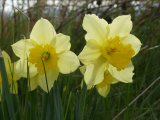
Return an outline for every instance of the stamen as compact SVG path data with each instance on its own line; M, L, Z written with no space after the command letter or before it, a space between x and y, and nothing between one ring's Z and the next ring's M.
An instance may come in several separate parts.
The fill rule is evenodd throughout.
M107 53L113 52L117 52L118 51L117 48L113 47L114 48L111 47L105 51L107 51Z
M49 59L50 55L50 53L48 52L44 52L42 55L42 59L45 60Z

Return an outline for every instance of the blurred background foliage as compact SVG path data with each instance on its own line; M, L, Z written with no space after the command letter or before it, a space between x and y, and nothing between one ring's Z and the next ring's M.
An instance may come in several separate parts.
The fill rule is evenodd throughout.
M15 105L17 119L40 119L41 117L48 120L54 118L55 120L62 119L73 119L103 120L101 119L108 120L112 119L125 107L160 75L160 0L2 0L0 4L0 48L8 52L13 59L13 61L19 59L14 56L10 45L19 40L25 38L29 38L29 34L37 20L43 17L49 20L53 25L57 33L63 33L70 36L72 45L71 50L75 52L78 55L86 43L84 37L86 33L82 28L82 24L85 14L95 14L104 19L110 24L114 18L120 15L130 14L133 22L133 28L131 33L138 37L141 41L143 45L138 55L132 59L135 67L133 81L133 83L129 84L118 83L112 86L111 91L106 98L101 97L94 88L86 93L85 88L81 90L81 81L83 77L78 70L70 75L60 75L58 80L55 84L50 94L52 107L44 107L43 105L50 106L47 102L44 105L45 100L41 99L47 94L42 92L40 88L32 92L27 92L26 80L22 79L19 83L19 95L13 98ZM123 120L156 120L160 119L160 83L159 81L121 115L116 119ZM20 11L26 14L30 19L30 24L28 20ZM54 114L51 113L51 108L53 108ZM2 110L0 110L0 116L2 116ZM29 118L25 117L29 115ZM20 10L19 12L16 8Z

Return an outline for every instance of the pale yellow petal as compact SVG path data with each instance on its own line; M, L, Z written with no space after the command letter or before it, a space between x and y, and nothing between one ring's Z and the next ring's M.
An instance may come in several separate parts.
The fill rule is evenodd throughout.
M88 33L85 35L85 40L87 41L91 39L95 39Z
M93 63L97 58L101 56L101 48L95 40L88 40L87 44L86 45L83 49L81 53L78 55L80 56L78 56L81 62L86 65Z
M38 73L37 70L37 69L34 64L27 62L27 60L26 60L21 59L17 61L16 68L17 74L22 76L26 78L27 78L27 65L28 63L29 70L29 74L30 78L34 76Z
M2 55L3 55L6 69L8 79L11 80L13 79L15 81L21 78L20 77L17 73L16 75L16 71L17 70L13 69L13 66L15 69L16 63L14 63L14 66L12 62L11 64L11 60L8 54L4 51L2 51ZM12 79L12 77L13 77L13 78Z
M119 82L121 81L119 81L115 78L113 78L113 80L111 84L115 84Z
M85 15L82 26L83 26L84 30L88 31L86 32L89 33L90 36L97 41L97 43L102 45L105 40L106 40L106 36L107 32L106 28L108 24L104 19L101 19L97 16L93 14L91 15L87 14L89 15Z
M94 86L91 86L87 85L87 90L94 88Z
M110 40L110 38L114 38L116 36L123 37L129 35L129 33L130 33L132 29L132 25L131 16L129 15L121 15L123 16L119 16L113 20L111 24L109 24L110 31L108 39L109 38Z
M79 67L81 74L82 72L83 76L86 70L86 66L82 66L80 67Z
M121 82L128 83L132 82L132 78L134 74L133 72L134 68L134 66L133 66L131 61L130 61L126 68L124 70L118 71L117 72L117 68L112 66L113 65L109 65L109 68L108 69L111 75L119 81Z
M53 69L55 70L50 70L48 71L50 72L46 73L47 77L48 86L49 92L51 89L54 85L54 81L57 80L59 73L59 69L57 68ZM47 87L45 76L46 75L39 75L38 78L38 82L40 87L46 92L48 92Z
M54 27L52 25L48 20L41 18L41 19L37 21L32 30L30 35L30 39L34 40L35 41L39 44L45 44L50 43L51 40L56 34Z
M11 44L14 53L16 53L14 54L20 58L25 59L27 59L27 58L29 54L29 49L34 47L34 46L31 41L32 40L26 39L25 40L21 40L17 42L12 45Z
M104 73L106 66L106 59L105 59L102 57L101 57L95 61L95 63L87 65L86 67L86 71L84 75L84 78L87 85L92 86L98 84L102 82L104 78Z
M80 65L78 58L75 53L71 52L72 51L69 51L65 52L61 54L59 54L58 65L60 72L64 74L67 74L75 71Z
M89 86L88 84L87 89L88 90L94 87L95 86ZM81 89L83 87L83 83L84 79L82 79L81 85Z
M31 91L35 90L38 86L38 75L35 76L30 78L30 82L28 79L28 86L30 91Z
M17 73L16 68L16 66L18 61L13 63L12 64L12 69L14 66L14 71L13 69L14 75L12 72L13 76L13 80L16 81L20 79L22 77Z
M101 88L102 87L96 87L98 92L101 96L106 97L108 94L110 90L110 85L107 85Z
M16 81L20 79L21 77L21 76L17 74L15 69L13 69L13 67L15 68L15 66L13 66L13 63L11 64L10 65L8 69L6 69L8 81L12 81L12 80Z
M9 82L10 90L11 94L18 94L18 85L16 81L11 81Z
M56 50L56 53L62 53L66 51L69 51L71 47L70 41L70 37L66 35L60 33L56 35L57 36L52 39L50 45L51 43L52 47L53 45Z
M81 73L84 75L86 70L86 66L83 66L79 67ZM91 89L93 86L91 86L87 85L87 90ZM82 89L84 78L84 76L81 83L81 87Z
M133 49L135 52L134 56L139 52L142 44L141 43L139 39L133 35L131 34L128 35L128 36L120 38L120 40L124 45L131 44Z
M11 62L10 56L4 51L2 51L2 54L3 56L6 69L6 71L9 71L10 70Z

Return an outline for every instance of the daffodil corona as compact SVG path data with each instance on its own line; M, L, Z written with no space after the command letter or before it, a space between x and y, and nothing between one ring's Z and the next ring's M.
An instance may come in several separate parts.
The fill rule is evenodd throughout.
M134 74L133 72L134 68L131 61L131 58L135 56L139 51L141 46L141 42L134 35L130 34L132 27L131 15L123 15L116 18L115 18L111 24L109 24L103 19L101 19L97 16L93 14L91 15L85 15L83 22L83 28L88 32L85 36L86 41L86 45L82 51L79 55L79 58L81 61L86 67L86 69L84 75L84 79L86 83L88 86L92 86L96 85L99 92L99 90L107 92L110 87L108 86L109 85L118 81L127 83L132 82L132 78ZM105 90L100 89L105 87L104 86L107 86L106 90ZM103 96L106 96L106 93L104 93Z
M102 47L102 53L103 57L105 57L108 62L113 66L117 68L118 72L119 71L126 68L127 66L127 65L131 59L135 52L134 51L131 44L123 45L124 44L120 41L118 36L116 36L116 37L112 39L111 37L111 39L106 41Z
M58 79L57 78L59 73L60 72L64 74L68 74L75 71L78 67L80 63L79 62L78 58L75 53L71 52L70 49L71 45L70 44L70 37L60 33L58 34L57 35L51 23L47 20L42 18L43 19L38 20L34 26L32 30L30 35L30 39L21 40L14 44L12 46L14 52L20 59L17 64L16 68L19 74L24 77L30 77L30 81L29 86L30 90L32 90L36 89L38 85L45 91L48 92L47 87L45 75L46 72L48 82L48 86L49 90L53 87L54 81ZM29 76L27 76L27 64L29 68Z
M31 63L35 64L35 68L36 67L39 74L43 75L45 73L43 72L47 72L51 69L54 70L56 68L58 59L58 55L55 50L53 46L46 44L46 46L45 44L43 48L41 45L37 45L33 48L29 49L29 53L30 52L28 61ZM44 67L45 66L45 69L46 71L44 71ZM43 67L43 62L44 64L44 65Z

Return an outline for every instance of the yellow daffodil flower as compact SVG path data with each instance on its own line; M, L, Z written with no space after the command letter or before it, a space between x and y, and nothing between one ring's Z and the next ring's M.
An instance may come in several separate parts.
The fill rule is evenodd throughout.
M109 93L111 84L116 84L114 83L120 82L112 76L107 69L106 69L104 73L104 78L102 82L96 85L95 85L98 92L101 96L106 97L108 94ZM81 66L80 69L81 73L84 75L86 71L86 66ZM87 88L88 90L94 87L95 86L89 86L88 84ZM82 82L83 84L83 79Z
M105 76L105 71L109 72L110 75L118 81L126 83L132 82L132 78L134 74L133 72L134 68L132 64L131 59L133 57L139 52L141 45L141 43L138 38L131 34L130 34L132 27L131 15L123 15L116 18L115 18L111 24L109 24L103 19L101 19L97 16L93 14L91 15L85 15L83 22L83 28L88 32L85 36L86 41L86 45L82 51L79 55L79 58L81 61L86 67L86 71L84 75L84 79L87 85L90 86L97 85L101 83L106 79Z
M11 63L11 60L8 54L4 51L2 51L2 54L3 56L6 69L7 76L9 85L10 86L10 90L11 94L17 94L18 93L18 89L17 80L21 79L20 78L20 77L16 72L15 65L16 67L17 62ZM1 71L0 73L0 96L2 92L2 82Z
M70 51L71 44L70 46L70 37L60 33L56 34L55 30L51 23L47 20L42 18L41 19L37 21L32 30L30 35L30 39L21 40L14 44L12 46L14 52L20 59L17 64L16 67L18 73L24 77L27 77L27 64L29 67L29 74L30 80L29 84L30 90L32 90L36 89L38 85L45 91L48 92L47 90L47 86L45 77L45 73L46 72L49 90L53 87L54 81L58 79L57 78L60 72L64 74L67 74L73 72L78 68L79 64L80 64L77 55Z

